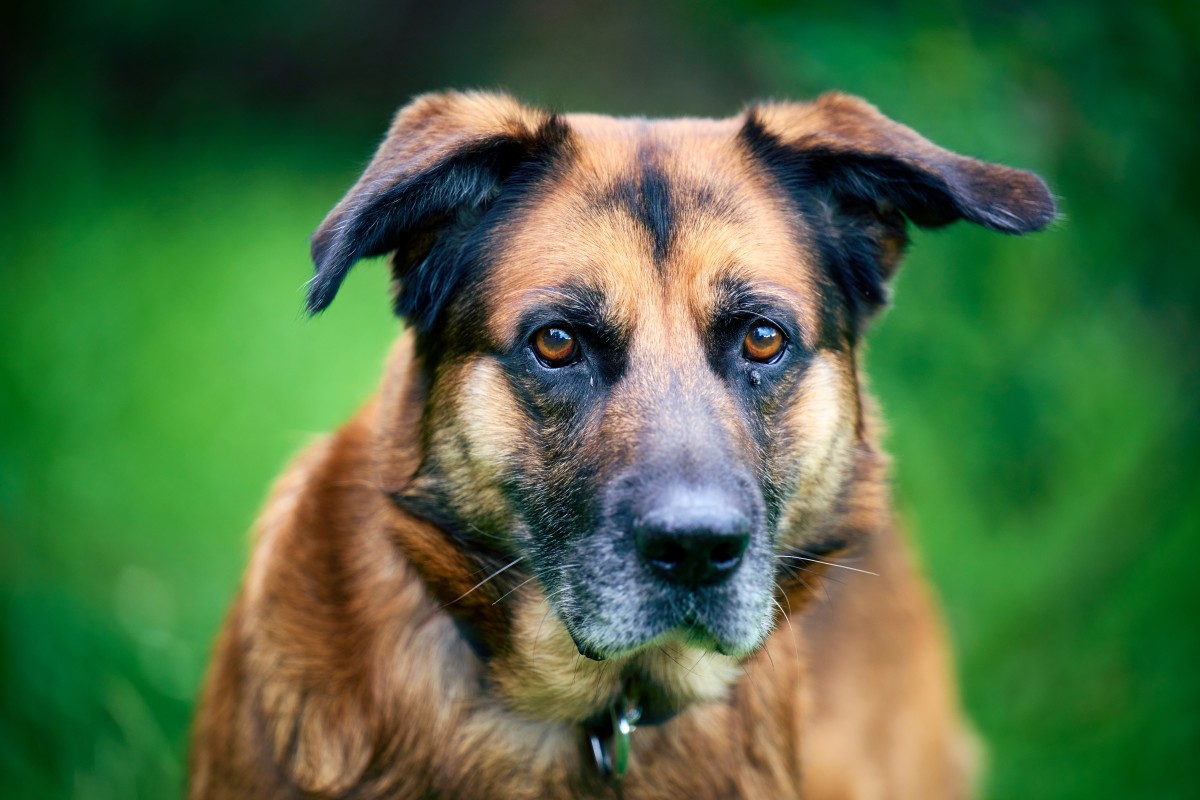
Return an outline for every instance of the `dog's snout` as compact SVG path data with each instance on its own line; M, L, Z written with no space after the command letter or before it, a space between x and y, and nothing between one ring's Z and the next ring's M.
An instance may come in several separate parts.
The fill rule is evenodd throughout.
M637 551L645 564L658 576L672 583L693 587L716 584L726 579L736 570L749 543L752 527L750 517L730 498L719 491L677 490L667 494L660 503L636 520L634 530Z

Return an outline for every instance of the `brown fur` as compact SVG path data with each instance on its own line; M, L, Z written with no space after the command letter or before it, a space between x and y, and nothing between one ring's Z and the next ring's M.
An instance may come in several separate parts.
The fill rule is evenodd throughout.
M947 186L957 215L1002 228L1004 213L1045 224L1045 189L1033 176L949 154L853 98L830 94L813 104L771 104L731 120L630 121L587 115L553 118L495 94L450 94L421 97L401 111L376 159L313 239L319 263L331 251L347 266L360 256L392 251L401 292L459 212L440 211L406 223L405 235L351 250L344 235L380 193L482 143L525 148L549 140L555 166L486 240L491 264L464 284L433 329L404 334L390 359L381 393L339 432L311 446L281 479L259 522L257 545L242 588L219 639L195 724L190 798L607 797L616 790L598 775L581 728L622 690L622 667L633 663L684 707L674 719L635 732L631 769L620 788L625 798L958 798L972 795L978 750L961 716L939 616L890 513L884 461L855 358L858 322L833 278L820 270L819 219L801 215L740 133L752 125L776 147L889 159L886 168L917 171L917 179ZM779 569L776 627L757 651L739 659L684 642L599 662L582 657L535 576L522 563L484 581L508 563L523 516L502 480L507 470L545 470L549 487L589 466L602 470L633 459L648 415L674 394L705 405L736 450L758 452L753 426L707 370L702 332L723 278L750 277L796 317L811 362L789 390L764 405L772 434L761 463L780 496L779 553L818 548L856 556L852 566L878 575L838 570L837 581L824 580L821 564ZM519 343L522 314L551 301L566 276L600 290L614 325L632 333L628 364L601 412L568 431L539 430L494 355ZM904 215L925 225L949 222L945 199L914 208L910 197L882 198L871 209L816 204L868 237L885 278L904 249ZM651 163L679 188L669 236L657 236L607 197L632 164ZM538 436L563 436L553 465L529 442ZM469 627L492 655L482 659L467 641Z

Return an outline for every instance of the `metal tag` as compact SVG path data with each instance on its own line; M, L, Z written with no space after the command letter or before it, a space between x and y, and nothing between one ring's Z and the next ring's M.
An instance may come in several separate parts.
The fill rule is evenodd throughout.
M628 771L630 753L631 737L641 716L640 706L633 699L623 695L610 707L611 729L611 737L604 737L597 733L589 734L589 740L598 771L611 781L620 781Z

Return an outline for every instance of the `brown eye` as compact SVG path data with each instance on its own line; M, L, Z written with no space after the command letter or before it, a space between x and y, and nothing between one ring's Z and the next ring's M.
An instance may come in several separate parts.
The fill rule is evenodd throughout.
M744 340L744 354L746 358L753 361L767 363L778 357L782 350L785 342L785 338L782 331L774 325L766 322L756 322L747 333Z
M546 366L554 368L565 366L576 360L579 348L575 338L569 330L563 327L553 326L547 326L538 330L533 336L533 346L538 357Z

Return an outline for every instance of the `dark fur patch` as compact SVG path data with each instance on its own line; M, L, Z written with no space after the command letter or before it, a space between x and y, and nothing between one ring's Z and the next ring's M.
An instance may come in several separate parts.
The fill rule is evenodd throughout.
M317 272L309 287L307 304L310 314L325 309L332 301L350 268L360 259L394 252L393 269L398 279L395 310L421 330L430 330L471 265L459 256L472 232L505 194L516 194L536 181L547 170L567 139L568 130L561 118L552 116L529 137L496 136L460 147L434 166L394 181L381 176L379 189L367 188L334 225L324 226L312 239L312 254Z
M605 188L594 201L599 210L625 212L646 231L651 240L656 264L661 265L669 252L679 214L681 210L672 184L659 162L652 144L644 142L638 148L637 159L634 169Z
M632 204L631 210L635 219L650 233L653 242L656 262L661 263L665 260L675 234L678 212L669 179L655 157L651 148L644 147L639 151L638 158L641 170L639 189L636 202Z
M789 144L767 129L755 110L748 112L739 140L767 169L810 224L830 280L841 290L853 327L887 301L886 286L906 240L905 218L922 227L939 227L963 218L999 232L1022 233L1042 228L1055 217L1055 206L1040 180L1025 173L965 158L929 145L923 149L880 153L818 145L805 146L804 139ZM1025 194L1009 191L1002 181L1017 173L1042 189Z
M738 212L734 201L725 193L708 183L688 183L670 179L653 142L644 142L639 146L634 170L606 187L595 199L595 206L603 211L617 210L626 213L646 231L652 244L655 263L661 267L669 254L681 222L690 216L704 214L727 220L735 219Z
M397 262L393 264L397 289L394 312L414 324L419 333L418 348L428 363L435 364L448 355L494 350L497 346L506 347L510 344L488 341L488 296L483 286L498 252L494 238L536 198L538 186L565 167L569 154L564 150L549 152L521 163L505 181L503 192L468 226L442 232L436 245L406 274ZM453 338L429 334L452 328L458 335ZM546 324L562 319L547 319Z
M846 165L844 178L835 168L838 163L835 159L822 158L820 153L786 146L766 130L753 113L748 118L740 134L742 142L763 164L808 222L828 281L838 289L850 318L857 321L874 309L886 303L885 275L880 264L879 242L865 234L867 228L857 222L868 201L864 196L871 185ZM847 189L859 191L847 195ZM884 199L880 192L876 199Z

